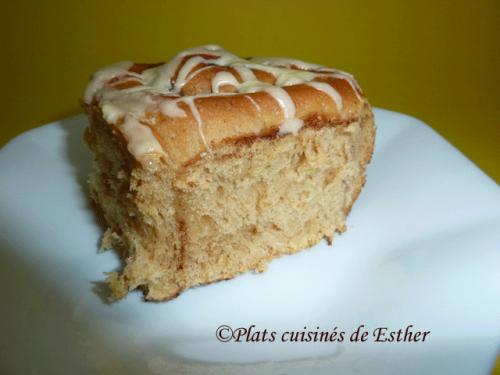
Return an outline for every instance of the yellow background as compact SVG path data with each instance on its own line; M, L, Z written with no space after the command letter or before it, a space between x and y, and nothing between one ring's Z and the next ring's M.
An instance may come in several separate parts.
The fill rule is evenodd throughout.
M94 1L13 1L3 5L2 40L2 100L3 112L0 137L0 145L25 130L79 112L78 100L91 73L103 65L120 60L131 60L147 62L164 61L183 48L208 43L217 43L239 55L286 55L342 69L354 73L374 105L414 115L428 123L496 180L500 181L499 154L500 102L499 98L500 74L500 6L494 1L315 1L311 0L289 1L218 0L214 1Z
M164 61L183 48L208 43L217 43L241 56L262 55L285 55L353 72L374 105L414 115L428 123L496 180L500 181L499 155L500 101L500 7L496 1L386 1L317 1L311 0L289 1L240 1L236 0L194 1L187 0L165 1L66 1L9 1L2 5L1 39L2 104L3 110L0 137L0 146L24 130L79 112L78 100L91 73L103 65L120 60L131 60L147 62Z
M495 179L500 181L499 156L500 100L500 7L497 2L481 0L467 1L315 1L311 0L289 1L218 0L214 1L66 1L9 1L2 5L1 39L2 114L0 126L0 146L24 130L79 112L78 101L92 72L104 65L121 60L149 62L163 61L184 48L207 43L217 43L241 56L264 55L285 55L353 72L374 105L410 114L427 122Z

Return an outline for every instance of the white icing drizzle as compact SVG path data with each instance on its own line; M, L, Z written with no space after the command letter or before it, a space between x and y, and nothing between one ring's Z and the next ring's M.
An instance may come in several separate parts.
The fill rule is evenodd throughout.
M175 118L176 117L186 117L187 115L184 110L178 107L177 102L178 101L173 100L169 100L164 102L160 103L160 111L166 116Z
M243 65L234 64L234 66L233 67L240 76L241 80L244 82L252 81L256 81L257 79L255 75L251 69Z
M221 71L216 74L213 78L211 84L213 93L219 93L219 90L220 86L229 85L231 85L237 87L239 86L239 83L235 76L229 72L225 71Z
M354 91L358 99L363 100L359 92L361 91L360 86L352 75L346 72L329 68L316 64L309 63L299 60L280 57L255 57L250 59L250 61L260 64L262 70L262 66L279 67L295 70L291 67L295 67L314 74L316 76L302 77L307 78L300 82L295 75L296 82L290 84L294 84L303 83L311 80L320 75L328 76L346 80ZM286 74L286 71L276 72L272 70L268 72L275 74L279 78L280 74ZM295 73L291 73L293 77ZM286 84L282 84L282 86L286 86Z
M332 77L338 78L347 81L356 95L359 100L362 101L362 98L359 92L361 90L357 82L354 78L353 76L348 73L344 72L340 72L342 73L336 73L329 75Z
M203 127L203 122L200 114L195 104L195 97L186 97L180 100L184 101L189 107L197 123L200 136L205 147L208 151L210 151L210 147L208 143L204 134Z
M188 76L191 71L198 65L206 62L207 60L199 56L194 56L186 61L179 71L177 75L174 87L174 91L180 91L187 81Z
M212 69L214 67L211 65L207 65L198 69L193 72L190 73L186 78L186 82L191 80L192 79L200 73L206 70Z
M138 159L149 153L165 153L149 127L155 125L153 116L148 120L149 126L141 123L141 119L149 112L159 111L167 117L187 117L186 112L177 106L179 101L186 102L197 124L200 137L206 149L210 152L210 148L204 133L204 123L195 102L197 98L217 95L221 96L243 94L260 114L262 110L258 103L250 96L245 94L264 91L273 97L282 110L284 119L279 129L279 134L295 134L303 127L303 121L295 117L296 111L295 104L290 96L282 87L300 84L305 84L328 95L340 112L344 105L342 96L329 83L313 81L319 77L332 77L346 80L353 90L359 100L363 100L359 86L351 74L298 60L276 57L269 57L242 59L215 45L207 45L186 50L178 54L168 63L144 70L141 74L129 72L134 63L127 61L113 64L95 73L85 92L84 100L89 105L95 98L101 107L104 119L120 128L128 142L129 151ZM239 79L228 70L221 71L214 75L211 82L211 92L192 96L181 96L183 86L198 74L215 66L231 69L238 74ZM125 89L116 89L108 82L113 79L118 83L133 79L139 80L140 85ZM258 80L253 70L265 71L275 77L274 85ZM236 94L220 93L220 88L225 85L232 85L238 90Z
M275 84L278 86L288 86L300 84L311 81L312 79L316 78L316 74L305 71L288 70L284 70L279 74L277 75Z
M277 102L283 111L285 119L288 119L294 117L296 108L294 103L290 96L283 88L273 86L263 90L272 96Z
M148 126L140 123L140 121L131 114L129 114L124 117L124 121L119 127L128 142L127 148L132 155L141 157L144 155L155 153L162 154L164 153L163 149Z
M108 66L96 72L87 86L84 96L84 102L90 105L95 95L107 82L116 77L121 76L127 74L129 69L133 66L133 62L129 61L123 61Z
M263 91L268 88L272 87L274 86L270 84L265 82L257 81L248 81L250 82L245 82L239 85L238 90L238 92L243 93L253 93L261 91Z
M244 97L248 99L260 114L261 111L261 108L259 104L250 96L248 95L244 95Z
M169 62L163 65L158 68L149 69L149 71L157 73L150 77L149 85L156 88L170 90L172 86L172 82L171 81L173 76L177 70L179 64L180 64L184 57L183 55L177 55Z
M303 125L303 120L301 119L295 118L296 107L292 99L288 93L282 88L273 86L268 88L264 91L268 93L275 99L282 109L285 118L279 128L279 134L283 135L291 133L296 135Z
M309 86L314 88L315 89L323 92L329 96L335 104L338 110L342 110L343 106L343 101L342 97L330 84L322 82L308 82L310 83L305 83Z
M154 109L155 102L150 95L144 95L144 91L131 91L122 94L119 90L108 89L102 91L100 102L104 119L108 122L113 124L117 123L120 118L125 116L128 113L134 113L138 118L145 115L147 111Z
M283 57L254 57L250 59L250 60L256 63L264 65L275 66L283 67L291 69L296 66L299 69L312 71L311 70L317 71L334 73L339 71L316 64L308 63L300 60Z
M303 126L303 120L296 118L288 118L290 119L285 119L285 120L280 126L278 133L280 135L292 134L296 135Z
M214 45L204 45L206 46L192 48L187 50L183 51L172 58L168 63L164 64L157 68L153 68L157 74L153 78L149 84L154 87L162 89L171 89L172 85L171 81L180 64L186 56L200 54L209 54L213 55L215 51L224 51L221 47Z
M186 82L189 74L194 67L200 63L224 66L229 66L231 62L240 60L238 57L224 50L220 47L216 45L205 45L205 46L188 49L175 56L169 63L165 64L159 69L159 73L154 81L153 86L158 87L171 87L171 81L176 71L179 71L176 78L175 83L174 90L178 91ZM207 59L198 55L209 55L216 58L211 59ZM193 56L187 59L179 70L179 68L179 66L186 57L193 55Z

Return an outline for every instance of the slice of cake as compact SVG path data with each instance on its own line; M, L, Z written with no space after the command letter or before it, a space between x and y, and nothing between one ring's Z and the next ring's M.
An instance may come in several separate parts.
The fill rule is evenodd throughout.
M346 218L365 181L364 173L373 151L375 129L371 107L353 77L341 71L286 58L240 58L216 46L206 46L183 51L167 63L155 64L117 63L95 73L85 92L84 107L91 123L84 138L95 158L95 172L90 181L91 196L101 210L109 228L103 238L103 246L116 248L124 259L123 271L109 274L108 282L117 299L137 288L143 290L146 300L170 300L187 288L233 277L250 270L263 271L273 258L305 249L325 238L331 243L334 232L344 232Z

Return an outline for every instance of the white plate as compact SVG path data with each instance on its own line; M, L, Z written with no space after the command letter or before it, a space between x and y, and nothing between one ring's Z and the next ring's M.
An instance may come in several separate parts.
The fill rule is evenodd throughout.
M87 202L85 180L91 169L90 157L80 141L86 120L78 116L35 129L13 140L0 151L0 219L1 227L0 280L3 295L0 310L0 371L11 374L137 374L141 373L244 374L308 373L323 374L486 374L492 366L499 343L500 323L500 193L497 185L425 124L411 117L383 110L376 110L378 133L374 158L368 172L368 181L349 217L347 233L336 237L332 248L322 242L310 250L275 260L264 275L246 274L235 279L189 290L169 303L143 303L140 293L133 293L124 300L111 305L103 303L98 293L104 272L119 268L120 262L113 252L96 254L101 231ZM214 335L218 326L247 327L254 324L258 330L276 331L276 342L219 342ZM375 343L371 332L378 327L403 328L411 324L415 331L431 331L425 342ZM345 342L281 343L280 334L293 330L332 331L335 326L346 332ZM349 334L362 323L371 334L367 342L349 343Z

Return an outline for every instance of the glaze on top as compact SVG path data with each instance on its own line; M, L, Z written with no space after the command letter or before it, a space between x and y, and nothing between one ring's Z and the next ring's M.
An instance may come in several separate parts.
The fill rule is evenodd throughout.
M186 112L178 106L178 102L184 102L195 118L200 136L207 151L212 151L204 135L204 123L196 105L196 99L209 96L244 95L260 114L261 110L259 105L249 94L257 92L265 92L275 100L283 114L283 121L280 125L278 135L297 134L303 126L303 121L295 116L296 110L294 101L283 87L304 84L324 93L330 98L340 112L343 107L343 98L331 84L314 80L323 77L333 77L345 80L351 87L360 101L361 99L360 88L353 77L348 73L293 59L265 57L242 59L216 45L207 45L186 50L178 54L169 62L148 68L139 73L131 71L135 63L128 61L120 62L104 68L94 74L85 91L84 102L88 104L97 103L102 110L103 118L109 123L118 126L128 142L128 150L139 162L146 154L157 153L161 154L165 152L149 127L155 124L144 124L143 119L147 112L158 112L167 117L187 117ZM210 91L187 96L183 91L184 87L200 73L215 67L225 68L214 75L211 81ZM272 77L273 83L257 78L258 71ZM120 88L121 83L127 85Z

